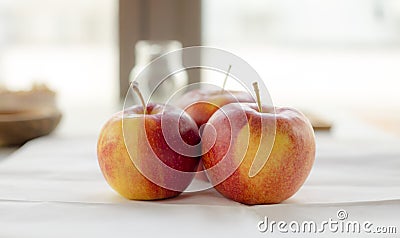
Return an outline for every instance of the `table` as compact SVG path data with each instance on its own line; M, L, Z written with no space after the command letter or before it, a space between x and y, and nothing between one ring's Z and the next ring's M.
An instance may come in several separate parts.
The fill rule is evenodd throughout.
M156 236L171 237L228 237L273 237L283 235L276 226L274 231L260 232L258 227L266 217L271 221L303 224L304 220L320 224L331 219L338 221L371 222L374 228L380 226L395 227L397 234L371 234L371 237L398 237L400 233L400 145L399 140L384 133L370 128L366 129L366 125L346 119L346 123L340 124L330 133L317 133L317 158L313 169L304 186L291 198L279 205L247 206L225 199L213 189L194 193L185 193L176 198L153 202L129 201L121 197L110 188L102 177L96 158L96 135L74 136L54 135L33 140L6 158L0 159L0 237L152 237ZM339 235L347 237L364 237L368 233L333 232L326 230L318 237L335 237ZM288 237L314 237L315 233L298 233L288 232ZM338 212L349 217L339 221Z
M3 159L7 158L9 156L19 148L17 147L5 147L1 148L0 146L0 162Z

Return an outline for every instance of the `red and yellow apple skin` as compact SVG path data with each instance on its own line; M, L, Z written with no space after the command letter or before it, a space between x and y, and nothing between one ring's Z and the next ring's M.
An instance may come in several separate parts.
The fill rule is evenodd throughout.
M170 147L175 141L167 143L162 132L161 120L167 120L172 119L176 121L176 117L179 116L179 132L181 137L184 142L190 145L195 145L200 142L200 138L196 124L188 115L178 108L156 104L147 104L147 114L143 115L143 106L134 106L124 111L116 114L105 124L101 131L98 141L97 149L98 161L102 172L106 180L113 189L126 198L136 200L155 200L168 198L177 196L189 185L193 178L193 173L186 173L182 176L165 168L165 165L178 171L191 172L196 171L200 159L199 156L189 157L176 152ZM157 179L157 184L148 179L152 177ZM197 151L193 151L193 155L196 155ZM173 190L168 188L179 188ZM124 137L123 129L125 133Z
M252 96L244 91L210 90L204 90L199 89L190 91L183 95L179 102L178 106L186 111L195 121L198 126L199 127L206 123L213 114L221 107L227 104L237 102L255 102Z
M220 108L225 105L230 103L241 102L255 102L253 98L250 94L243 91L219 90L201 89L197 89L188 92L181 97L177 105L179 107L185 110L195 121L198 127L201 128L202 125L206 124L210 117ZM196 175L196 179L197 178L204 181L208 181L207 177L202 173ZM201 162L199 168L198 166L198 171L203 171L203 166Z
M270 155L257 153L257 149L267 147L265 140L261 140L261 135L268 136L267 128L261 126L261 122L272 124L275 119L272 113L268 113L268 107L263 107L263 113L259 113L257 104L253 103L246 104L234 103L223 107L212 116L204 129L202 138L203 148L212 148L201 157L206 169L214 168L207 171L207 175L217 191L226 197L238 202L251 205L260 204L280 203L295 194L305 181L309 174L315 158L315 141L313 129L309 121L302 113L290 108L276 108L276 136ZM253 177L249 176L250 168L256 156L268 160L257 174ZM226 176L227 171L234 171L229 177L221 182L222 176ZM227 160L220 166L216 166L223 158Z

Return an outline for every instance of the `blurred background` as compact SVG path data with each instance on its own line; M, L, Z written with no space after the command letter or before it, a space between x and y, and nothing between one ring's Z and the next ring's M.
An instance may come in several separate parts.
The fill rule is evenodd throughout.
M125 95L128 85L130 72L136 64L135 45L139 40L178 40L183 46L202 45L218 47L229 51L241 57L253 66L264 80L276 105L292 106L318 113L328 119L339 111L354 115L375 126L394 134L400 135L400 53L400 0L263 0L230 1L224 0L58 0L0 0L0 86L13 90L29 89L33 82L41 82L57 92L57 100L64 117L59 130L64 133L95 133L110 113L121 109L121 98ZM205 75L189 74L189 81L211 81Z

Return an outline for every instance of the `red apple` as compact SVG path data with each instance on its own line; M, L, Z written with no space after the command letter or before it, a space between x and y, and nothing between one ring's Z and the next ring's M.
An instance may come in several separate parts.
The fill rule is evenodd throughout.
M237 102L255 102L251 95L243 91L214 90L200 89L196 89L188 92L181 97L177 106L178 106L186 111L195 121L197 125L200 129L219 108L227 104ZM207 177L201 173L195 177L204 181L208 181ZM203 166L201 162L198 171L203 171Z
M200 159L195 145L199 144L200 138L196 124L184 111L176 107L150 103L146 107L145 113L143 106L134 106L122 112L115 114L105 125L101 131L98 141L97 151L99 164L104 177L111 187L123 196L129 199L142 200L151 200L162 199L177 196L189 185L193 178L193 173L184 173L196 171Z
M225 106L215 112L206 125L202 137L203 148L211 148L202 157L202 162L207 170L207 174L211 182L215 186L216 190L226 197L238 202L246 204L257 204L280 203L295 194L305 181L311 170L315 157L315 141L312 126L306 117L297 110L289 108L275 108L275 115L267 106L263 106L261 112L256 103L234 103ZM263 161L267 160L255 176L249 176L251 165L255 159ZM276 133L271 152L265 149L271 141L267 140L273 138L274 131L269 130L276 123Z
M185 110L195 121L199 128L208 121L212 114L216 112L219 108L227 104L237 102L254 102L254 100L250 94L243 91L212 90L200 89L190 91L183 95L179 101L178 106Z

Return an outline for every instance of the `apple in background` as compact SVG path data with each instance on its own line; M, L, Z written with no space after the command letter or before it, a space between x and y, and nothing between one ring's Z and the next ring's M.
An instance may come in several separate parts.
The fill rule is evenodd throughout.
M177 105L178 106L183 109L194 119L196 123L199 128L208 121L211 116L221 107L227 104L237 102L255 102L253 98L249 93L242 91L213 90L201 89L196 89L188 92L182 96Z
M315 141L312 126L306 117L295 109L285 108L275 108L276 118L276 137L268 159L268 153L258 153L260 148L268 147L260 137L270 135L260 123L272 123L275 119L272 112L264 105L261 111L256 103L233 103L223 107L213 115L205 126L202 137L203 148L212 148L202 156L202 161L206 169L215 168L206 172L211 182L215 186L216 190L226 197L238 202L251 205L258 204L280 203L293 195L302 186L310 172L315 158ZM250 168L256 156L268 160L257 174L253 177L249 176ZM221 182L221 177L229 170L234 171L229 177ZM224 159L225 163L215 166Z
M185 110L195 121L201 132L201 126L205 124L214 113L221 107L227 104L237 102L254 102L253 98L250 94L243 91L214 90L201 89L197 89L188 92L181 97L177 105L179 107ZM196 179L197 178L204 181L208 181L207 177L202 173L196 175ZM203 166L201 162L198 171L203 171Z
M137 200L152 200L163 199L179 195L191 182L193 178L193 173L187 173L177 174L174 170L186 172L196 172L200 158L197 151L185 151L194 155L192 156L184 155L175 151L174 147L180 147L182 142L192 146L200 144L200 138L196 124L184 111L176 107L150 103L145 108L141 105L134 106L122 112L116 114L103 126L98 140L97 151L99 165L106 180L110 186L125 198ZM179 121L175 126L170 124L167 131L162 132L162 119L166 123ZM179 136L182 140L166 140L166 136ZM175 131L180 135L172 135ZM154 183L155 179L159 182Z

